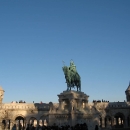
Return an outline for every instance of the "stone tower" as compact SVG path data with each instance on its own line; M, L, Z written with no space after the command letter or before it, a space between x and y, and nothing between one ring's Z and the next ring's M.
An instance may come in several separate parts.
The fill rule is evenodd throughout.
M0 85L0 102L1 104L4 96L4 92L5 92L2 88Z
M127 102L130 102L130 81L128 87L125 92L126 94L126 98Z

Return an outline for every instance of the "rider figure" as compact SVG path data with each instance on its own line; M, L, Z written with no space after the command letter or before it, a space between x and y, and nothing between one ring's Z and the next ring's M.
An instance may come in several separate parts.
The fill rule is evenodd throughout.
M70 71L74 74L77 72L76 67L73 61L71 59L69 70L70 68Z

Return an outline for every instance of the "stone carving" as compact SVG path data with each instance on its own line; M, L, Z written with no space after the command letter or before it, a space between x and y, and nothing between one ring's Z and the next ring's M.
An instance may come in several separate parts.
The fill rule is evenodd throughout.
M65 65L62 67L65 77L67 85L67 91L71 90L72 87L73 89L76 85L77 88L77 91L81 91L81 80L80 76L77 71L76 68L76 67L73 61L71 59L70 66L70 67L65 66Z

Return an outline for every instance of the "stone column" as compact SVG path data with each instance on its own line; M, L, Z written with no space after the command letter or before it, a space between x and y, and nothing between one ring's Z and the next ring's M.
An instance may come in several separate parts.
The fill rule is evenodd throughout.
M89 107L88 106L88 102L89 101L85 100L85 108Z
M23 129L24 125L24 120L20 120L19 124Z
M118 118L116 118L116 125L119 125Z
M10 122L10 130L12 130L13 125L11 119Z
M108 128L109 124L108 118L106 118L106 128Z
M2 120L0 118L0 130L2 130Z
M106 118L102 117L102 128L105 128L105 119Z
M9 120L6 120L6 123L5 130L8 130L9 124Z
M12 130L13 127L15 123L15 121L11 120L10 121L10 130Z
M71 112L71 126L74 126L76 123L76 116L74 112Z
M114 125L116 125L116 118L114 118Z
M111 120L111 125L113 128L114 124L114 117L112 115Z
M72 104L73 100L71 99L69 99L69 108L68 109L71 113L72 109Z
M63 102L60 98L59 100L59 107L62 111L63 107Z
M106 128L111 128L111 124L109 123L111 123L108 117L106 120Z
M16 130L18 130L19 126L19 121L17 119L15 122L16 126Z
M23 124L24 128L24 130L26 130L28 122L27 120L24 120Z
M78 104L79 111L80 110L84 109L83 108L82 101L82 99L79 99Z

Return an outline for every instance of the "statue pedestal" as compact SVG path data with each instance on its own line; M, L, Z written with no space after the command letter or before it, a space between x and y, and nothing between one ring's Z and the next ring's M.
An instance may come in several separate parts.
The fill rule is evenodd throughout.
M80 92L72 90L70 91L63 91L63 93L61 93L58 95L59 99L59 106L61 110L68 110L69 112L82 109L83 108L85 108L88 102L88 97L90 97L83 92Z
M77 114L82 113L81 111L87 107L88 102L88 98L89 96L82 92L72 90L70 91L64 91L58 95L59 99L59 111L63 112L67 112L70 116L70 121L72 126L74 126L77 122L76 123L77 119Z
M90 97L83 92L81 92L72 90L70 91L63 91L63 93L61 93L58 95L59 99L59 106L61 110L66 110L64 109L71 111L69 112L76 110L76 109L81 110L79 109L85 108L88 102L88 97Z

